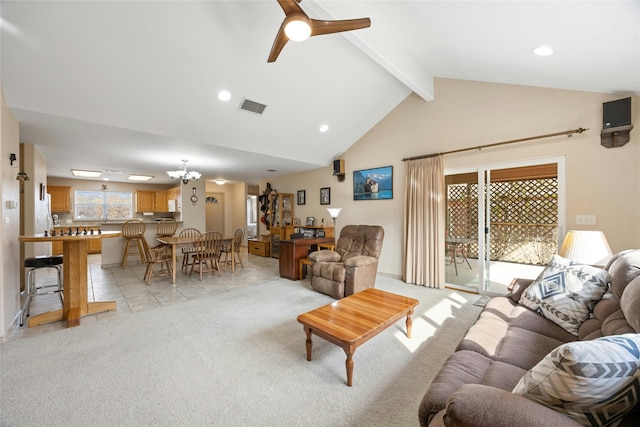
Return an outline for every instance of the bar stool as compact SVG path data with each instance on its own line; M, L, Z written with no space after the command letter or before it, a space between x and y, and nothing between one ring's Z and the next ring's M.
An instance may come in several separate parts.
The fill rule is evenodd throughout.
M314 264L313 263L310 258L301 258L299 261L299 274L300 280L303 280L305 276L305 265L310 267Z
M317 245L319 251L320 250L324 249L327 250L334 251L335 245L333 244L325 243L321 243Z
M62 272L63 256L38 256L24 259L24 268L31 268L27 273L27 279L26 288L23 293L27 298L23 307L20 319L20 326L23 326L25 318L30 315L30 306L34 297L41 296L49 294L58 293L60 301L63 306L63 287ZM36 286L35 276L36 270L45 268L53 268L57 270L57 284L44 284L40 286Z
M138 254L142 263L146 263L144 252L144 248L141 239L144 234L146 226L142 221L136 220L131 220L124 223L122 227L122 236L126 241L122 258L121 267L125 269L127 260L130 255Z
M164 219L158 222L156 228L156 236L161 237L165 237L174 236L177 230L178 225L174 218L170 218L168 219Z

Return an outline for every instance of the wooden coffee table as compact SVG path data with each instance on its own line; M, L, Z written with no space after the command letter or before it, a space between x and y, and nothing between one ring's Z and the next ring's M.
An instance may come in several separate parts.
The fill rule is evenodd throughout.
M312 344L311 335L314 334L334 344L342 347L346 354L347 385L352 387L352 379L354 362L352 357L357 347L375 336L406 315L406 323L407 337L411 338L412 316L415 307L419 304L418 300L372 288L370 288L298 316L297 321L303 325L306 336L307 361L312 361Z

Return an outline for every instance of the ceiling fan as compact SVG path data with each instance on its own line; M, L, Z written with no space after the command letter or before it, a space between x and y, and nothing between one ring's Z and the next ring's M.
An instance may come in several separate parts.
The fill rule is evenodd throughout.
M279 29L272 47L268 60L269 63L275 61L288 40L301 41L306 39L311 36L321 35L354 30L370 27L371 23L369 18L352 19L332 21L310 19L298 4L303 0L277 0L285 13L285 18Z

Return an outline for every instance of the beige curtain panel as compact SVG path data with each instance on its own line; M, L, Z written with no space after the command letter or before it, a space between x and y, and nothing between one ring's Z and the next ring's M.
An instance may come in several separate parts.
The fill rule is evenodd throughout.
M405 260L403 278L405 282L428 287L439 288L444 287L444 244L445 208L446 199L444 177L444 169L442 156L432 157L407 161L405 191L405 201L404 232L405 236L404 255Z

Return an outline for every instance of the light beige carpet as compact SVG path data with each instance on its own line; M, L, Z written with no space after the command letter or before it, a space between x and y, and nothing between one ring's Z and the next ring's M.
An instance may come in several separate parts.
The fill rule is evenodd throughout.
M66 425L71 426L203 426L418 426L418 405L432 378L481 310L473 304L479 296L447 290L436 290L410 285L390 278L378 277L377 288L419 299L420 303L413 317L413 339L406 338L403 319L356 350L354 357L354 386L346 387L345 355L342 349L314 336L313 361L306 361L305 334L296 320L297 315L333 301L330 297L312 291L307 282L294 282L283 279L150 311L117 317L2 344L0 348L0 424L4 426Z

